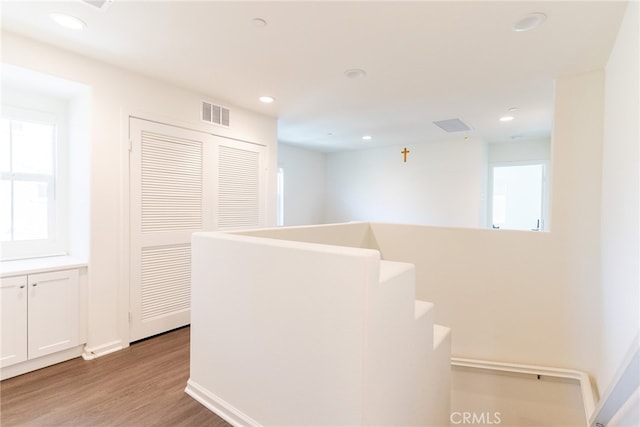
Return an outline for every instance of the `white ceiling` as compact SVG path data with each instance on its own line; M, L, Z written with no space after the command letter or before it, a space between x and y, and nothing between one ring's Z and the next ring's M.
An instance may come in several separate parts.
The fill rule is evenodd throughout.
M614 1L411 1L289 2L255 1L136 1L114 0L104 11L77 0L62 2L2 1L2 25L4 29L185 87L212 97L216 101L232 108L238 106L278 118L279 140L323 151L356 149L395 144L408 145L452 138L479 138L491 142L511 142L550 136L552 122L553 82L555 77L604 68L627 3ZM71 13L88 23L86 30L74 31L61 28L47 17L51 11ZM547 14L547 19L541 27L524 33L511 30L515 22L532 11ZM470 132L446 133L431 122L458 117L472 128ZM366 69L365 78L347 79L343 71L353 68ZM513 122L501 123L498 119L512 107L518 107ZM267 94L276 97L274 104L260 104L257 97ZM259 28L253 23L254 18L264 19L268 25ZM363 134L373 135L371 142L360 139Z

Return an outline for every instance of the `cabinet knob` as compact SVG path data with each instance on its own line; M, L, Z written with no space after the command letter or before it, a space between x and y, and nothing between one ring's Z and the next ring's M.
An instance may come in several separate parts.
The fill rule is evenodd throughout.
M19 287L20 289L24 289L25 287L25 285L20 285Z
M32 287L36 287L37 285L37 283L33 283L32 286Z

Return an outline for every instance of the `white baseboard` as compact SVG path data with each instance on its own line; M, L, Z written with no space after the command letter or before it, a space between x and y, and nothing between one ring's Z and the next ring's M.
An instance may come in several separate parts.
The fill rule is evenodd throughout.
M82 346L79 346L51 354L5 367L0 370L0 380L3 380L20 375L62 362L76 358L81 356L82 352Z
M92 360L99 357L121 350L128 346L123 345L121 340L117 340L99 346L91 347L86 346L82 355L83 359L88 360Z
M193 381L189 378L185 391L187 394L211 411L222 418L226 421L234 426L241 427L256 427L261 425L250 417L237 409L225 401Z
M560 368L516 364L463 358L455 357L451 357L451 365L454 366L505 372L536 375L560 378L576 381L580 387L585 414L585 426L589 426L589 421L595 409L595 398L592 386L589 377L586 373L580 371Z

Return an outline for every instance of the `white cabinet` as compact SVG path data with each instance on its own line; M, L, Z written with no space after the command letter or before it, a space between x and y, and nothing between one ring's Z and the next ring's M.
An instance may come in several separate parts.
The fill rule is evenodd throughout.
M79 274L77 269L73 269L6 278L2 279L0 294L2 311L1 315L2 327L2 342L0 358L0 366L3 367L44 356L80 345L80 303Z
M7 366L27 360L27 276L20 276L18 277L3 278L0 283L1 334L0 359L0 367Z

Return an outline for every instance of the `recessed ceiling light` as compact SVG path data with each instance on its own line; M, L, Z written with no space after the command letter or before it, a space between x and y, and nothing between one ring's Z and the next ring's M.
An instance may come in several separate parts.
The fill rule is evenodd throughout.
M536 28L542 24L546 19L546 15L543 13L531 13L522 18L515 23L512 29L517 32L522 32L531 30Z
M275 98L271 96L262 96L259 98L260 102L265 103L273 103L275 100Z
M508 115L504 116L502 116L499 120L502 122L508 122L514 120L514 116Z
M372 136L370 135L366 135L362 136L362 139L365 140L371 140L372 138Z
M350 79L358 79L363 77L366 76L366 72L364 70L360 69L349 69L344 72L345 76Z
M52 13L48 16L58 24L66 28L75 30L79 30L83 29L87 27L86 23L78 18L70 15L59 13Z

